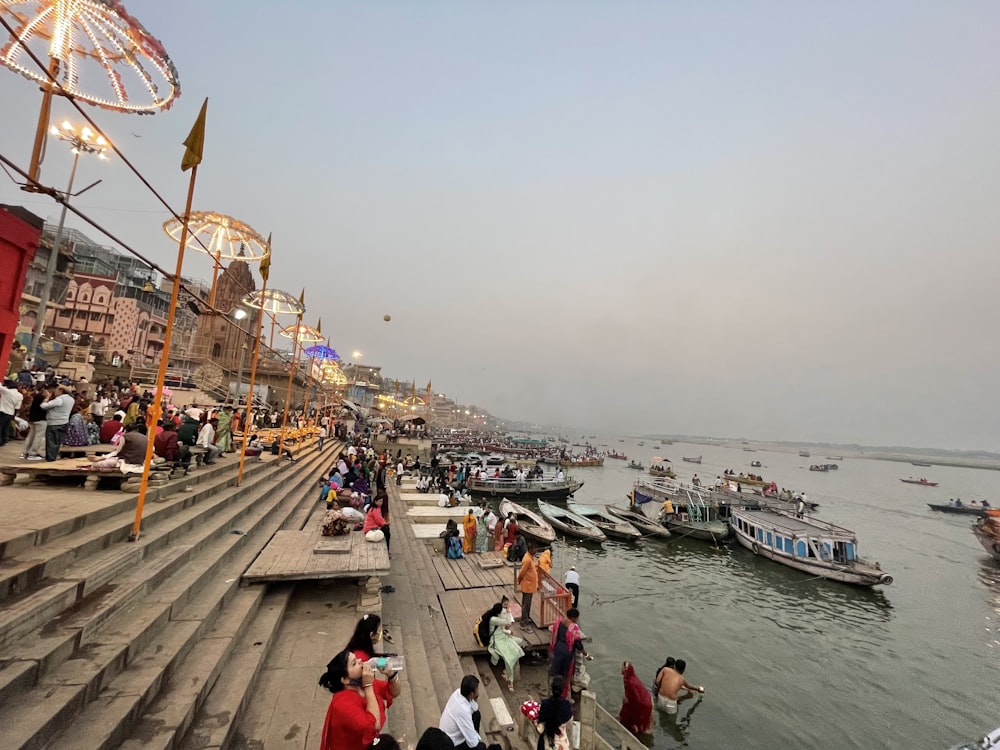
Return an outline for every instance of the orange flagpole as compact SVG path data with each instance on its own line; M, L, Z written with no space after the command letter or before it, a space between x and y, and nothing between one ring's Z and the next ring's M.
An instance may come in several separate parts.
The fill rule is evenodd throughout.
M193 128L185 142L186 150L182 163L182 171L191 168L191 173L179 246L162 352L158 370L155 395L152 405L152 433L147 435L147 443L142 476L137 503L135 518L129 541L138 541L141 530L142 514L146 496L154 447L155 429L160 420L166 371L168 364L174 319L179 298L184 253L188 232L188 221L191 211L198 166L202 159L206 113L208 99L206 98Z
M297 362L297 351L299 334L298 327L296 327L296 334L293 340L293 351L289 374L281 431L279 443L279 457L284 455L284 445L289 411L293 380ZM298 317L298 324L301 324L301 313Z
M258 317L257 334L255 339L248 398L246 408L246 417L238 471L237 486L241 485L244 468L247 447L252 425L249 418L253 403L254 390L256 371L258 365L264 315L266 304L266 292L269 275L271 239L269 235L268 242L268 256L261 264L261 274L263 279L261 299L262 304Z

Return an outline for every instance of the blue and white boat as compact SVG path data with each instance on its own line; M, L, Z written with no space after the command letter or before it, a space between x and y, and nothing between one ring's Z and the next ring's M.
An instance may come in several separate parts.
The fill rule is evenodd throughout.
M871 564L858 556L858 543L854 532L814 518L797 518L794 514L771 509L732 508L730 525L738 542L753 553L815 576L861 586L890 585L893 581L892 576L882 571L877 563Z

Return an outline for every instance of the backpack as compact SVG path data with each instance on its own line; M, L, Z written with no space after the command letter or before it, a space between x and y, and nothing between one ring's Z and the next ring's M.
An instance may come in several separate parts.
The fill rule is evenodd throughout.
M485 612L476 622L474 628L474 637L478 645L484 648L488 648L492 637L492 632L489 628L489 622L492 616L492 608Z

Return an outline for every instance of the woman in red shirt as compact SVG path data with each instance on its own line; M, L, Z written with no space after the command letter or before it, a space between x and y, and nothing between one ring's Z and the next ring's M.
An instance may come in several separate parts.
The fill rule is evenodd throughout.
M371 531L376 530L381 530L384 535L387 551L389 550L390 540L390 529L389 524L382 514L383 498L376 496L366 516L362 531L366 534Z
M322 731L320 750L365 750L376 737L381 726L379 715L379 701L375 691L374 671L349 651L342 651L327 664L327 671L320 677L319 684L333 693Z

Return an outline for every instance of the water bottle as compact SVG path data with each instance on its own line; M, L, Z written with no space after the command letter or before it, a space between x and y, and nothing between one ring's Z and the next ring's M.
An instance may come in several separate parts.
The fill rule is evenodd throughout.
M401 655L393 654L373 657L366 662L366 666L370 666L373 671L380 671L386 673L397 672L405 668L405 658Z

